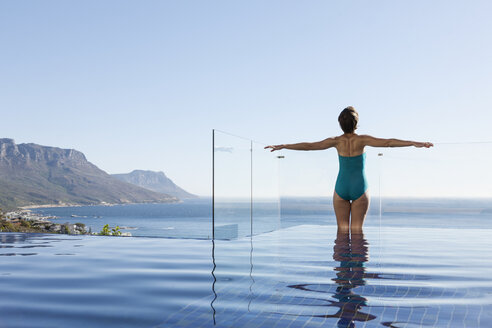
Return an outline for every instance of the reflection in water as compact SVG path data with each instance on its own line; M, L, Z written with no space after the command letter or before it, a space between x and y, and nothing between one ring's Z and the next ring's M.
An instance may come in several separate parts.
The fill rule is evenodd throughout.
M342 328L355 327L355 321L363 322L372 320L377 318L373 315L363 312L363 307L367 305L367 299L356 292L357 287L366 285L365 278L380 278L378 274L366 273L366 263L369 259L368 252L368 244L363 234L353 234L352 236L348 233L339 233L335 241L333 259L339 262L338 266L334 268L336 273L336 277L332 279L337 285L335 292L332 296L334 300L328 300L330 306L339 308L335 314L313 315L314 317L329 318L338 318L337 327L344 327ZM311 292L324 293L333 293L329 286L306 284L292 285L289 287ZM324 291L323 287L328 287Z
M2 233L0 236L0 249L28 249L39 248L54 247L46 244L50 242L42 241L48 238L43 238L43 236L39 234L29 233ZM27 253L12 252L8 253L0 253L0 256L31 256L38 255L38 253L31 252ZM24 245L16 246L16 244L23 244L26 243L30 243L30 245Z
M217 280L215 273L217 266L216 267L215 250L215 239L212 239L212 261L213 265L211 273L213 279L212 286L212 292L214 296L210 304L212 310L213 324L216 325L216 316L217 312L214 304L217 300L218 296L215 286L216 286ZM249 299L247 308L249 313L251 311L251 306L252 302L255 297L253 291L253 287L255 283L255 280L253 276L253 267L254 269L253 260L253 235L251 232L250 236L250 242L249 263L250 267L249 274L250 283L249 284L249 288L248 299ZM251 226L251 230L252 232L252 224Z
M364 238L363 234L354 234L351 236L347 233L339 233L335 241L334 252L333 257L335 261L340 261L339 266L335 268L336 274L336 278L333 279L338 286L333 297L339 301L331 304L340 307L338 312L333 316L340 318L338 322L338 327L355 327L354 321L366 321L374 319L375 316L361 312L362 307L367 305L367 299L354 292L356 287L365 285L366 271L365 264L368 260L368 243Z
M29 234L11 233L2 233L4 234L0 234L0 243L2 244L6 244L23 243L27 241L29 237Z
M253 286L255 283L255 281L253 277L253 235L251 232L250 239L250 269L249 274L250 280L249 293L248 312L251 312L251 304L254 297L253 290Z
M216 324L216 310L214 306L214 302L215 302L217 298L217 294L215 290L215 285L217 281L215 274L216 267L215 256L215 241L216 240L212 239L212 256L213 266L211 274L212 274L213 280L212 287L212 291L214 295L214 297L210 304L212 310L213 316L213 322L215 326Z

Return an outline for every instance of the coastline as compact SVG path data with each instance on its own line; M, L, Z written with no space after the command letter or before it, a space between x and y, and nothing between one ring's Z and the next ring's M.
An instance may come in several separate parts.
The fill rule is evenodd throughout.
M87 232L85 223L56 223L49 220L59 218L55 216L43 216L33 212L29 209L24 209L0 214L0 232L12 232L35 233L61 234L78 235L107 235L132 237L131 233L118 231L121 229L117 226L113 228L106 225L100 233L93 232L89 229Z
M89 206L91 205L72 204L43 204L39 205L34 205L22 206L18 208L22 210L27 210L39 208L43 208L62 207L74 207Z
M68 203L48 204L30 205L18 207L21 210L27 210L41 208L51 208L68 207L72 207L95 206L115 206L120 205L143 204L159 204L176 203L180 203L184 201L180 199L176 198L165 202L131 202L113 203L109 203L103 202L95 204L82 204Z
M49 220L58 218L54 216L42 216L33 212L28 209L23 209L21 210L8 212L3 214L0 218L0 232L16 232L39 233L51 233L64 234L83 235L88 234L85 228L85 224L79 223L71 224L67 223L61 224L52 222Z

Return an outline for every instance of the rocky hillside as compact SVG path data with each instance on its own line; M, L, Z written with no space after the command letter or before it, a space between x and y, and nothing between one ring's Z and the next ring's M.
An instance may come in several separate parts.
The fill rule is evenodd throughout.
M178 186L162 172L149 171L139 170L135 170L131 172L126 174L113 174L114 177L120 180L151 190L171 195L180 198L197 198L197 196L190 193L184 190Z
M83 205L107 203L118 203L169 202L177 201L176 197L142 188L116 179L88 161L82 153L76 150L42 146L35 144L15 144L14 139L0 139L0 209L9 210L22 206L49 204L79 204Z

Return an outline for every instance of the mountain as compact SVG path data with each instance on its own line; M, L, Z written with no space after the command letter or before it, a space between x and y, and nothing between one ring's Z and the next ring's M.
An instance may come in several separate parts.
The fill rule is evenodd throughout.
M112 176L122 181L126 182L151 190L171 195L180 198L197 198L198 196L192 194L187 192L178 186L162 172L149 171L139 170L135 170L131 172L126 174L113 174Z
M173 202L179 199L169 195L152 191L118 180L88 161L82 153L76 150L42 146L35 144L16 144L13 139L0 139L0 208L8 210L23 206L50 204L78 204L83 205L107 203L117 204L130 203L163 202Z

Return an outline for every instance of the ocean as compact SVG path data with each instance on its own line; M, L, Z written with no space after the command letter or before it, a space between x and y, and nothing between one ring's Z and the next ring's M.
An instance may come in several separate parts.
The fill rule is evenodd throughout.
M137 204L101 206L60 207L35 209L32 211L45 215L56 216L55 223L83 223L94 232L99 232L106 223L113 227L119 226L122 232L129 232L136 237L152 237L210 239L212 232L212 201L209 197L198 199L189 199L179 203L159 204ZM383 198L380 203L378 198L372 198L365 226L455 228L492 228L492 199L439 199L425 198L421 199ZM238 236L248 236L251 232L251 216L253 216L253 234L261 233L303 224L328 225L336 225L331 199L327 197L306 197L302 198L286 197L281 199L254 201L252 206L249 200L231 200L217 203L215 210L215 224L219 226L233 224L238 225Z

